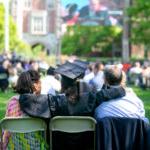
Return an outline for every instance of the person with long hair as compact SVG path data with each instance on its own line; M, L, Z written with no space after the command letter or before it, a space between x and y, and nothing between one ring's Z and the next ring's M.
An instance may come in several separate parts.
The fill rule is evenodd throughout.
M37 95L40 94L41 88L40 76L38 72L33 70L29 70L29 71L24 72L19 76L16 87L15 88L16 95L10 98L10 99L8 102L5 117L21 117L28 116L28 114L24 113L20 106L19 101L20 95L23 94L28 93ZM33 148L38 149L43 145L46 145L42 148L46 149L47 145L44 138L44 134L41 132L36 132L26 133L20 138L19 134L15 133L11 133L7 131L4 131L3 136L3 148L4 150L7 149L14 147L16 148L14 149L19 149L22 147L29 147L32 149L31 147L35 147ZM20 139L25 142L23 142L21 145ZM42 138L36 138L37 136ZM34 136L34 141L30 139L33 139Z

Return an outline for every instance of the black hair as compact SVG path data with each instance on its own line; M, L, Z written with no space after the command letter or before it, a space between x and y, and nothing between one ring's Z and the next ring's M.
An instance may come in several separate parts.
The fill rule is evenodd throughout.
M33 83L35 83L39 81L40 80L40 76L38 72L34 70L30 70L26 71L22 73L21 74L18 79L17 84L15 88L15 91L20 94L31 93L33 93Z
M61 82L62 92L63 92L68 88L73 86L75 82L75 80L69 78L62 75Z
M74 102L79 99L79 85L78 81L74 80L71 79L64 76L62 76L61 84L62 86L62 93L65 93L66 97L73 102Z
M55 69L56 68L50 67L49 67L47 71L47 75L55 75L55 71L54 73Z

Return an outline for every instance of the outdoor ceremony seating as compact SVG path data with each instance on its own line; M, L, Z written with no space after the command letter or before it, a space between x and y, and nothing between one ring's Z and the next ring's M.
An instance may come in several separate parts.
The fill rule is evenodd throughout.
M51 147L50 149L52 150L53 146L53 136L52 136L54 131L60 131L64 133L74 133L70 136L74 136L72 135L76 133L81 133L89 131L92 131L94 133L92 139L89 139L93 141L93 148L91 149L95 150L95 134L96 124L96 120L94 118L85 116L57 116L53 118L52 119L49 125L50 131L50 147ZM57 138L54 139L57 140ZM65 138L64 135L63 137ZM81 140L80 142L82 142Z
M45 147L45 145L41 145L44 143L42 141L45 139L46 142L46 129L47 127L45 121L42 120L42 119L26 117L17 117L15 118L9 117L1 120L0 125L1 130L0 134L1 138L1 150L3 146L3 133L2 133L4 130L10 132L8 133L12 134L10 145L11 146L10 148L12 149L12 146L16 148L14 149L18 149L16 147L23 149L23 148L27 149L26 148L32 149L32 145L34 141L36 145L37 140L34 139L30 133L33 133L39 131L43 131L44 135L44 137L43 139L39 137L37 133L36 135L37 137L35 138L38 138L40 145L39 149L43 147ZM29 138L28 140L26 139ZM33 148L34 150L34 147Z
M1 150L3 145L2 136L3 136L2 131L9 131L10 133L14 133L27 134L31 132L41 131L45 133L48 131L50 135L49 148L48 146L40 145L39 150L41 149L43 150L45 146L46 148L52 150L56 150L53 148L55 141L59 146L60 139L57 139L57 135L55 138L54 136L55 132L62 132L63 136L61 137L65 138L67 133L72 134L71 137L73 137L74 134L79 133L81 134L85 132L93 132L93 136L90 140L92 141L93 145L93 147L89 150L101 150L99 149L108 150L122 150L122 149L126 150L130 150L134 149L139 150L149 150L150 148L150 124L149 124L142 120L141 119L127 118L106 117L96 121L93 117L83 116L57 116L53 118L52 118L50 122L49 123L49 128L47 131L47 126L44 120L37 118L24 117L22 118L5 118L0 121L0 126L1 130L0 134L1 140ZM29 147L25 147L26 145L23 148L31 150L35 148ZM21 138L18 140L23 140L20 143L26 144L25 141ZM46 142L46 134L44 134L44 138ZM80 141L83 145L84 147L84 142ZM32 141L35 139L31 138L33 139L28 139ZM86 141L87 142L86 144L91 141Z

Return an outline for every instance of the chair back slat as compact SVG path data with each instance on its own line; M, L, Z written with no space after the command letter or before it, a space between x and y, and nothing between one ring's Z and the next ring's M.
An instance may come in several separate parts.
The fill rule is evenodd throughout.
M55 131L61 131L69 133L83 132L88 131L94 131L95 129L95 125L96 121L93 118L89 117L79 117L73 116L69 117L71 116L66 117L66 116L64 117L60 116L58 117L54 117L51 121L50 126L50 130Z
M46 128L46 126L45 122L41 119L36 118L24 117L19 117L15 118L9 117L7 118L5 118L1 120L1 127L3 130L7 130L11 132L20 133L25 133L39 131L44 131Z
M37 147L35 148L39 148L43 147L43 149L47 148L48 146L46 143L46 132L47 126L44 120L38 118L24 117L9 117L2 119L0 122L0 129L1 145L1 149L3 149L3 144L4 144L2 139L3 139L2 131L7 131L11 133L12 135L10 139L9 137L9 141L10 145L15 147L15 149L21 149L25 146L28 150L29 149L31 143L33 145L30 147L33 147L34 143ZM22 145L18 145L18 143L22 143ZM42 132L38 132L37 134L37 131L44 131ZM35 136L34 138L32 137ZM23 135L24 133L24 137ZM35 134L32 134L33 133Z
M94 143L94 148L95 146L95 134L96 120L94 118L85 116L57 116L53 118L52 117L50 124L49 123L50 133L50 149L52 150L53 146L52 148L52 142L53 144L52 139L53 141L52 137L52 133L53 131L57 131L69 133L80 133L88 131L93 131L94 133L94 140L92 139Z

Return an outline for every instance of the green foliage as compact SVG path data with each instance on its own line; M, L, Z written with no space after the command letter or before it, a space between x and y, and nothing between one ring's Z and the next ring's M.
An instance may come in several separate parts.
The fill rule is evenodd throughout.
M18 38L17 33L16 25L15 24L12 17L10 15L9 20L9 34L10 40L9 42L10 50L14 50L21 54L27 55L31 55L31 50L29 45L23 42ZM0 19L1 17L0 22L0 54L4 49L4 35L5 37L4 32L4 19L1 18L4 18L4 7L1 3L0 5Z
M136 1L134 0L132 6L128 9L128 13L131 19L132 28L131 29L131 38L132 42L136 43L137 44L141 44L145 45L149 50L150 46L150 38L149 40L150 34L150 2L145 0L136 0Z
M34 55L39 55L41 52L41 50L42 52L44 48L43 45L39 44L37 45L36 46L32 48L32 51Z
M1 44L4 44L4 23L3 19L0 19L0 50L4 48L4 45ZM0 6L0 18L4 18L4 14L3 11L4 13L4 8L1 4Z
M69 27L67 31L62 40L62 53L71 55L72 54L79 55L83 55L87 54L91 52L92 48L96 49L96 51L106 51L111 50L112 46L112 43L115 41L117 44L121 41L118 39L121 39L121 28L113 26L81 26L77 25L75 26Z

